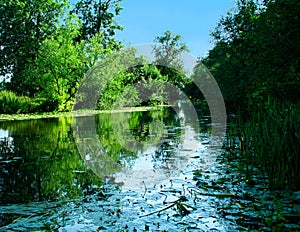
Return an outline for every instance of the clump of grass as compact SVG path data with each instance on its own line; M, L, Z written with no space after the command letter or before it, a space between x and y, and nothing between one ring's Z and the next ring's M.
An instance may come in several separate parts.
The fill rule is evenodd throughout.
M0 113L3 114L13 114L28 113L39 112L41 108L44 104L46 100L41 98L31 98L24 96L17 96L14 92L6 90L2 90L1 92L0 90Z
M270 189L275 189L282 188L286 186L291 186L297 189L300 189L300 107L292 104L279 104L273 103L268 105L265 111L252 114L252 117L238 133L240 144L240 152L243 156L245 161L247 178L255 171L259 170L262 174L267 176Z

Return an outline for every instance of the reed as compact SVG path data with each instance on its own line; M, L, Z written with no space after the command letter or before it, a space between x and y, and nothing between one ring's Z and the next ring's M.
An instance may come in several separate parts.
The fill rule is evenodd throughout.
M241 147L241 154L243 155L247 171L246 173L248 177L251 173L259 171L263 175L267 176L270 189L276 189L288 186L300 189L300 109L299 105L273 103L268 105L265 111L252 114L251 118L239 132L238 134Z

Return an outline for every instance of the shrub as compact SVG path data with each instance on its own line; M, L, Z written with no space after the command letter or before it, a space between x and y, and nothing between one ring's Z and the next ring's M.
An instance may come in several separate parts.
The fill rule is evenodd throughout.
M45 107L46 108L47 103L46 99L42 98L31 98L24 96L17 96L14 92L6 90L2 90L1 92L0 90L0 113L4 114L8 114L29 113L39 112L43 111Z

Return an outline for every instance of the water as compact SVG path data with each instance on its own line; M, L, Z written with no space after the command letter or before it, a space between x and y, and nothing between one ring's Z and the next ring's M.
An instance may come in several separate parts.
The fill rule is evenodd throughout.
M246 193L251 191L241 182L242 177L227 164L219 161L220 151L209 145L209 117L199 117L199 122L194 122L187 116L181 115L168 108L161 108L157 110L132 112L106 113L97 115L21 121L0 122L0 230L5 231L171 231L238 231L247 229L249 220L258 226L259 213L253 213L253 201L247 199ZM251 193L260 197L263 190L257 189ZM256 207L262 207L258 202ZM242 215L246 220L241 220Z

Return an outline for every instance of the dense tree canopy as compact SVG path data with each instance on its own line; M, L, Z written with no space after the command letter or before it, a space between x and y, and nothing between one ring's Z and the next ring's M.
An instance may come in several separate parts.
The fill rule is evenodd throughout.
M1 1L0 6L0 75L12 74L11 84L10 88L20 93L24 93L33 92L32 86L24 83L26 77L26 70L28 66L34 63L37 56L38 50L43 40L52 34L57 29L57 23L62 16L66 6L66 2L63 0L43 0L17 1L10 0L6 1Z
M83 78L86 71L94 65L101 56L111 50L120 48L120 43L114 39L115 31L123 28L114 21L114 17L119 14L122 8L118 5L121 0L92 1L80 0L75 3L74 9L64 0L47 0L39 1L35 0L27 1L10 1L0 2L0 53L1 51L0 75L10 74L11 80L7 88L21 95L26 95L32 97L41 97L46 98L49 105L53 104L52 110L66 110L70 109L76 91L80 82Z
M239 137L239 146L241 151L237 153L240 160L240 155L244 157L240 163L246 163L246 176L251 178L257 175L255 169L267 176L269 187L273 189L289 187L299 189L299 169L300 139L299 135L300 87L300 2L296 0L265 0L261 1L247 0L239 0L235 9L223 17L216 29L212 34L216 45L202 61L210 70L219 84L226 102L227 111L239 115L239 122L236 128L237 132L230 132Z
M119 15L122 9L119 4L122 0L80 0L75 4L75 8L70 12L76 14L82 23L82 27L80 29L80 33L76 39L80 41L89 39L99 34L100 34L103 40L103 45L107 47L110 46L117 48L121 44L113 39L116 30L121 30L123 29L114 19L115 16Z
M220 86L227 104L227 108L233 110L250 111L259 107L264 107L270 99L287 100L295 103L299 100L300 92L299 66L300 52L299 40L300 36L300 3L296 0L290 0L286 1L280 0L265 1L258 3L253 0L239 0L236 9L223 17L215 31L212 34L215 41L215 46L209 53L208 57L202 60L208 67L218 82Z
M151 63L142 57L136 57L136 52L133 48L132 52L127 55L126 59L131 60L135 60L132 66L115 75L115 76L108 81L101 91L98 102L98 108L103 109L111 108L116 101L123 106L134 106L147 105L166 104L168 100L167 94L166 85L169 84L179 89L183 90L190 81L186 76L180 55L184 52L188 51L187 45L182 42L182 37L178 34L174 34L170 31L166 31L161 36L157 36L154 41L156 44L153 49L154 56L155 60ZM121 54L123 58L125 54Z
M116 30L123 29L115 20L115 16L119 15L122 9L120 5L121 0L77 0L72 8L65 0L47 0L13 1L9 0L0 3L0 75L11 74L11 82L6 86L1 83L1 88L7 88L20 95L43 98L47 100L46 104L53 104L52 110L69 110L74 102L74 96L87 71L103 57L112 51L116 51L122 46L114 37ZM229 110L247 112L266 105L272 99L297 103L300 95L300 57L300 3L296 0L266 0L262 1L248 0L238 0L236 7L221 19L217 27L212 33L215 45L207 57L200 60L207 66L217 81L221 89ZM153 64L127 71L117 76L111 84L106 86L108 92L102 95L110 96L115 100L115 91L120 91L135 81L152 78L167 82L183 89L191 97L195 99L201 95L191 79L186 79L180 58L180 54L188 51L187 46L181 40L181 36L167 31L155 38L154 55L156 59ZM195 70L195 74L202 71L197 69L198 65Z
M79 33L80 25L72 20L67 20L66 24L61 28L56 31L55 36L46 39L42 42L35 64L28 72L28 80L37 91L36 95L48 98L48 104L58 106L58 110L70 110L72 107L72 102L79 84L88 68L89 58L85 50L85 43L84 41L74 44L73 40Z

